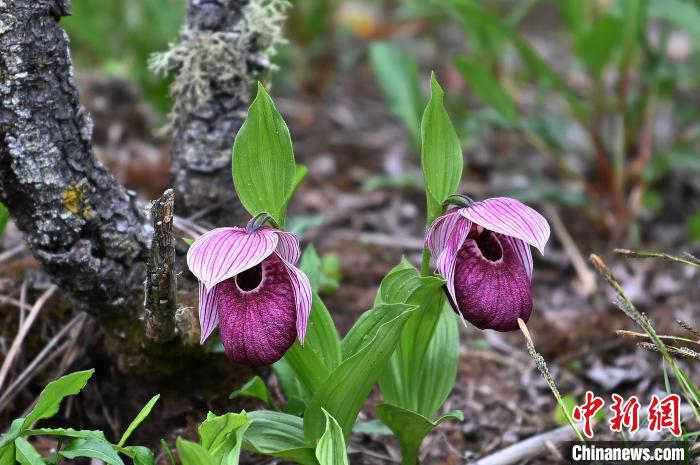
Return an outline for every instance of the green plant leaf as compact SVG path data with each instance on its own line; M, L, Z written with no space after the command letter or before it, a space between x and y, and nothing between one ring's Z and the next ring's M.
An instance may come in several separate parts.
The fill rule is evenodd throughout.
M686 31L692 38L696 45L700 43L700 9L695 3L679 0L648 0L648 17L652 19L659 19L664 20Z
M10 443L0 447L0 465L15 465L15 448L14 441Z
M10 426L10 429L0 437L0 448L2 448L13 443L23 432L23 427L25 423L25 418L18 418L13 421Z
M584 27L588 25L589 12L593 5L587 2L578 0L556 0L554 3L558 9L565 25L572 35L576 38Z
M176 446L180 460L183 465L218 465L218 461L201 445L194 442L178 438L176 442Z
M277 411L278 409L271 396L267 386L263 380L258 376L256 376L244 384L241 388L234 391L229 395L229 399L235 399L241 397L250 397L258 399L265 403L267 407Z
M155 404L158 400L160 398L160 394L157 394L150 399L148 403L144 406L131 423L126 430L119 441L118 446L123 446L126 442L126 441L137 427L147 418Z
M622 28L622 22L616 17L607 14L599 16L595 21L591 30L579 37L576 46L576 55L596 79L601 79L601 73L620 43Z
M94 369L76 372L66 375L48 384L40 394L37 404L27 416L23 426L28 427L40 419L50 418L58 412L62 399L68 396L74 395L80 392L94 372Z
M26 439L20 437L15 440L15 448L16 460L22 465L44 465L44 463L41 456L35 449Z
M146 447L142 446L129 446L122 449L133 461L135 465L154 465L155 461L155 457L153 451Z
M325 416L326 422L325 430L316 447L315 453L320 465L348 465L348 460L345 442L343 432L335 419L324 409L321 409Z
M380 435L391 435L394 433L380 420L376 419L363 422L356 422L353 428L353 433L359 434Z
M294 344L287 352L284 357L308 395L312 396L323 383L331 371L339 365L341 360L341 355L340 343L335 325L329 312L318 295L314 292L312 296L312 308L309 318L305 343L303 348L297 339Z
M360 352L364 348L371 343L384 324L388 323L404 313L411 306L407 306L402 303L396 304L387 304L380 302L371 309L363 313L346 335L342 343L342 348L343 360L346 360Z
M303 420L299 417L279 412L263 411L257 411L249 413L250 425L244 436L243 448L254 453L296 461L303 465L318 465L313 448L308 445L304 438L303 425Z
M85 457L97 459L111 465L124 465L123 461L109 443L92 438L85 439L74 439L62 450L58 453L63 457L69 459L73 459L77 457Z
M228 444L229 450L224 455L221 465L239 465L241 451L243 444L243 439L250 425L249 421L236 430L233 434L233 443L229 440Z
M252 216L262 212L268 212L281 227L285 224L286 206L294 190L295 178L299 180L294 159L292 144L288 128L262 84L258 84L258 93L249 110L247 118L237 134L234 145L232 167L234 185L241 202Z
M218 416L209 411L206 420L199 426L199 431L201 446L205 448L215 460L218 464L224 455L228 452L227 445L232 444L231 437L238 429L249 423L247 412L235 413L228 413Z
M304 416L304 435L308 442L312 443L318 440L323 433L324 409L338 421L347 440L363 404L381 372L386 369L387 362L399 341L401 332L406 322L415 310L415 306L399 304L382 306L366 312L367 314L380 313L389 313L393 318L380 325L365 325L366 332L354 336L356 350L348 352L349 356L331 373L309 403ZM396 308L399 312L391 312Z
M504 120L509 123L514 123L518 115L516 105L500 84L497 78L484 64L466 57L457 57L454 61L455 65L470 86L472 90L483 102L497 111Z
M442 203L449 196L456 193L463 169L463 158L459 139L444 107L444 93L433 73L431 79L431 97L425 109L421 122L421 159L428 201L429 223L442 212Z
M406 303L419 307L403 328L400 341L390 361L390 368L382 373L379 382L385 401L431 418L449 395L456 378L459 354L459 338L457 322L454 313L447 304L443 288L444 280L436 277L421 277L416 269L404 260L386 276L380 285L377 300L382 303Z
M321 259L312 244L307 246L302 255L299 264L299 268L308 276L311 286L313 292L318 292L321 278Z
M402 464L417 464L420 446L425 436L441 423L448 420L456 419L461 421L464 417L461 411L452 411L432 421L423 416L394 405L388 404L382 404L377 407L376 413L378 417L395 433L400 444L402 453Z
M696 242L700 242L700 210L687 218L685 222L686 229L689 236L692 241Z
M408 130L413 143L417 146L420 140L420 117L423 98L419 76L418 65L413 55L403 52L395 45L388 42L373 42L369 49L369 57L381 89L393 115L402 121Z
M77 430L70 428L40 428L38 429L25 430L22 434L24 436L47 435L63 437L78 438L82 438L86 439L91 438L101 441L108 442L101 430Z
M287 360L284 357L273 364L272 368L283 393L287 401L286 413L296 413L301 414L305 408L308 396ZM303 407L295 411L295 407L301 407L301 405L291 405L295 402L303 403Z
M10 217L8 209L6 208L4 204L0 203L0 237L2 236L6 227Z

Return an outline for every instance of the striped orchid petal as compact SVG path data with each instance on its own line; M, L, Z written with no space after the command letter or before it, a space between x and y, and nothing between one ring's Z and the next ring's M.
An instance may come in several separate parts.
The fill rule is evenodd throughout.
M469 220L489 230L519 239L535 247L542 253L550 234L550 228L545 218L533 209L514 199L502 197L503 198L493 198L478 202L459 210L460 214Z
M269 228L264 228L254 232L248 232L244 229L235 227L218 228L208 232L195 241L189 249L187 255L187 263L190 270L205 286L207 290L211 290L215 285L240 273L260 263L276 249L279 239L275 231Z
M455 294L454 276L455 274L455 266L457 255L471 229L472 222L461 217L459 217L455 222L450 234L445 242L444 247L437 260L437 268L440 274L446 279L447 283L446 287L449 294L453 299L456 299Z
M510 244L516 253L520 262L521 262L526 271L529 278L532 279L532 273L534 265L530 247L528 244L521 240L508 236L503 236L502 239Z
M428 230L426 237L426 244L430 252L433 257L439 257L445 247L455 225L460 219L460 214L458 209L452 209L445 214L439 217L433 222Z
M200 332L200 344L203 344L219 323L219 317L217 307L217 301L219 292L219 288L215 286L209 292L200 280L199 285L199 310Z
M277 246L276 253L287 262L292 265L296 265L301 255L299 240L295 234L276 230L275 232L278 236L279 241Z
M310 314L312 303L312 292L310 283L306 274L286 260L284 257L280 257L288 271L295 299L297 315L296 324L298 338L302 346L304 343L308 320Z

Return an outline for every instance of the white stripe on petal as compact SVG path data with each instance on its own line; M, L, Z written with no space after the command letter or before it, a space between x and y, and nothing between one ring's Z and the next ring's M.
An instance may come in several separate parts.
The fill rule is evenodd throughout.
M532 279L533 264L533 260L531 252L530 245L523 241L510 236L501 236L510 243L517 254L521 262L525 268L527 272L529 278Z
M442 252L438 257L437 262L437 268L439 272L447 281L446 285L453 302L457 305L454 280L457 254L462 245L466 239L473 223L459 216L453 227Z
M260 263L276 249L278 242L278 235L271 228L265 228L249 234L245 229L236 227L229 228L218 228L208 232L195 241L189 249L187 255L187 264L192 273L210 290L217 284L242 272Z
M476 202L468 207L458 210L464 217L489 230L522 240L538 249L542 254L550 233L550 228L545 218L533 209L514 199L502 197L487 199L481 202Z
M275 230L275 232L278 236L279 239L277 247L275 251L279 256L292 265L296 265L301 255L299 240L297 236L293 233Z
M209 292L200 280L199 285L199 310L200 332L200 344L203 344L204 342L217 326L219 321L217 306L218 286L214 286Z
M286 260L284 257L280 256L289 274L295 296L297 315L297 320L296 324L298 337L301 344L303 346L312 304L312 292L310 283L306 274Z
M460 217L458 209L454 209L439 217L433 221L428 230L426 235L425 242L430 252L433 257L439 257L442 252L454 226Z

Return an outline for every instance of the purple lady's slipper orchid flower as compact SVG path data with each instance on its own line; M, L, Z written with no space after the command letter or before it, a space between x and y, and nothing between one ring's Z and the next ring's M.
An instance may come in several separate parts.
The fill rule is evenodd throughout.
M229 358L236 363L251 365L269 365L280 359L292 345L297 336L303 345L311 304L311 288L307 276L295 266L300 256L299 240L295 235L269 227L251 226L256 224L256 217L244 228L235 227L219 228L208 232L194 242L187 253L187 263L190 270L199 280L199 315L201 330L201 343L205 341L218 324L223 345Z
M432 255L437 258L437 270L447 280L446 289L451 305L464 318L480 329L492 329L500 331L510 331L518 328L517 319L521 318L527 322L532 310L531 279L533 264L530 245L535 247L542 253L550 234L550 228L544 217L531 208L514 199L506 198L493 198L478 202L468 201L463 208L453 208L433 222L426 235L426 244Z

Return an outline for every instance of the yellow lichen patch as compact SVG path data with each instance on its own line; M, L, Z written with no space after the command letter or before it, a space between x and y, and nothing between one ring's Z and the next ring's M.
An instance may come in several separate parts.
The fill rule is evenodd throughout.
M61 197L65 208L73 214L81 217L86 220L90 219L94 215L87 196L88 188L85 184L79 183L80 184L68 186L61 194Z

